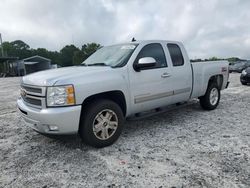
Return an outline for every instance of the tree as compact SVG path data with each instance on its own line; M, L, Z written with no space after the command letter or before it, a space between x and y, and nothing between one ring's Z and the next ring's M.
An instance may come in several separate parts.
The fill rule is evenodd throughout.
M48 51L48 58L52 60L50 61L54 64L62 65L61 64L61 53L60 53L56 51Z
M17 50L26 50L30 49L30 46L24 42L20 40L16 40L16 41L11 42L12 46Z
M31 53L29 45L24 42L20 40L15 40L17 41L9 42L4 42L3 44L4 52L5 56L12 56L19 57L21 59L28 57L32 54Z
M207 60L209 61L214 61L221 60L221 59L216 57L212 57Z
M51 60L53 64L58 64L62 66L68 66L77 65L81 63L99 48L101 47L101 45L96 43L92 43L84 44L81 48L81 50L75 46L73 45L67 45L60 50L60 52L54 51L50 51L45 48L43 48L31 49L29 45L24 42L20 40L14 40L16 41L9 42L5 42L3 43L4 53L5 56L10 56L19 57L19 59L23 59L28 57L37 55L42 56Z
M231 57L226 59L231 63L238 61L244 61L244 60L237 57Z
M88 43L83 45L81 50L85 56L87 58L94 53L97 49L101 47L101 45L96 43Z
M85 57L83 53L81 52L83 51L78 50L80 51L75 51L73 57L73 63L74 65L78 65L82 63L85 59Z
M42 56L48 58L49 58L49 51L47 49L43 48L38 48L34 50L32 50L32 55L37 55Z
M73 59L73 64L76 65L80 64L81 63L85 60L91 55L99 48L101 47L101 45L96 43L88 43L83 45L80 51L76 51L74 54Z
M13 46L10 42L3 42L2 46L4 51L4 56L13 56L14 47Z
M79 51L79 48L78 48L71 44L72 45L67 45L60 50L61 58L60 65L63 66L72 66L73 64L73 57L75 53L75 52Z

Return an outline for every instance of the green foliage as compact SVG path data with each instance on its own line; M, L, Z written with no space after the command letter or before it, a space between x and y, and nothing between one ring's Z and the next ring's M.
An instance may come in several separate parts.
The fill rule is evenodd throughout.
M72 66L73 64L73 57L75 52L78 51L79 51L79 49L73 45L67 45L60 50L61 56L61 65L64 66Z
M221 59L216 57L212 57L207 60L212 61L216 61Z
M31 56L38 55L39 55L52 60L52 64L57 64L63 66L68 66L77 65L81 63L86 59L99 48L101 48L101 45L96 43L89 43L82 45L81 49L80 49L72 44L71 45L67 45L60 50L60 52L54 51L48 51L47 49L43 48L31 49L29 45L24 42L20 40L16 40L12 42L3 42L4 55L6 56L19 57L19 59L23 59ZM210 57L212 58L204 59L192 59L191 62L206 61L227 60L231 63L235 62L236 61L243 61L243 60L237 57L232 57L224 59L222 58L214 57Z
M85 58L83 53L81 52L83 51L78 50L80 51L75 51L73 57L73 63L74 65L78 65L82 63Z
M12 46L17 50L27 50L31 47L29 45L24 42L20 40L16 40L16 41L11 42Z
M224 58L212 57L211 58L205 59L192 59L189 61L194 62L208 61L212 61L225 60L229 61L229 63L232 63L238 61L246 61L243 59L241 59L237 57Z
M15 40L17 41L9 42L4 42L3 44L4 54L9 56L15 56L20 58L21 59L31 56L31 51L29 45L20 40Z
M38 55L52 60L52 64L57 64L63 66L68 66L77 65L81 63L93 53L101 46L100 44L92 43L84 44L80 49L73 45L67 45L60 50L60 52L54 51L48 51L47 49L43 48L31 49L29 45L24 42L20 40L15 40L17 41L9 42L3 42L4 55L7 56L15 57L19 57L19 59L23 59L31 56Z
M85 60L99 48L102 46L100 44L92 43L87 43L89 44L84 44L81 49L81 50L75 52L73 58L73 64L76 65L80 64L81 63Z
M238 61L246 61L243 59L241 59L237 57L231 57L227 59L230 63L232 63Z
M32 50L32 55L40 55L38 56L48 57L49 55L49 51L47 49L43 48L39 48Z
M21 59L27 57L29 57L31 54L30 47L25 43L19 40L11 42L4 42L3 44L4 54L9 56L16 56L20 58Z

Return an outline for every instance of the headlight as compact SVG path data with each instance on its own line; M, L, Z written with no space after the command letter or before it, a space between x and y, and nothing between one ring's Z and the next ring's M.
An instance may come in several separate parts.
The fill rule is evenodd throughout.
M243 77L244 76L247 74L246 70L243 70L242 73Z
M48 87L47 90L47 96L46 94L47 100L47 105L48 107L57 106L64 106L75 105L75 96L74 89L73 85L66 85L64 86L58 86Z

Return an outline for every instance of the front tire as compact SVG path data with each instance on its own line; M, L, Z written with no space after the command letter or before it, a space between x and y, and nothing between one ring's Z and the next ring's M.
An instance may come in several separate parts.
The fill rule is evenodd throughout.
M108 146L114 143L118 138L121 134L124 122L124 116L122 111L119 105L110 100L102 99L91 103L85 107L85 109L82 114L79 132L82 139L85 143L96 148L100 148Z
M203 109L208 110L213 110L218 106L220 99L220 90L217 84L213 83L211 83L208 87L206 92L204 96L200 97L200 104Z

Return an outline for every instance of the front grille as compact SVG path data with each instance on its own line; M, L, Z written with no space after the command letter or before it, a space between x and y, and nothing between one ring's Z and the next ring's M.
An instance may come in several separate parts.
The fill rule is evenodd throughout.
M42 89L40 88L35 88L27 86L22 86L22 88L26 90L28 92L37 93L42 94Z
M35 86L31 85L21 85L21 97L24 102L28 105L37 108L43 108L45 105L45 94L46 88L44 87Z
M27 103L32 104L30 105L42 106L42 102L41 99L38 99L32 98L28 95L24 96L22 96L22 99Z

